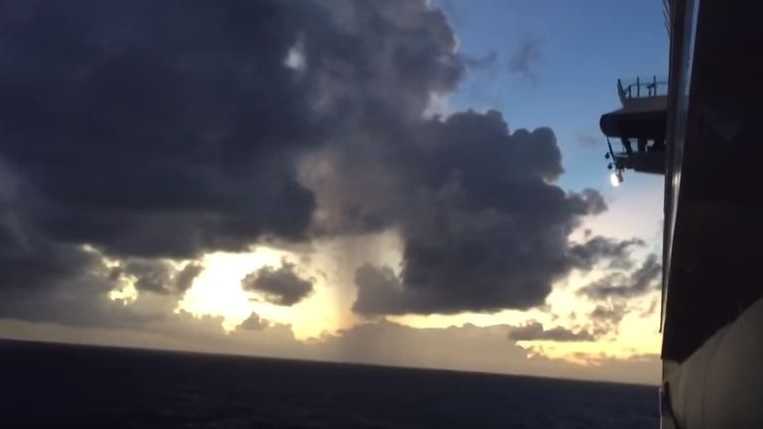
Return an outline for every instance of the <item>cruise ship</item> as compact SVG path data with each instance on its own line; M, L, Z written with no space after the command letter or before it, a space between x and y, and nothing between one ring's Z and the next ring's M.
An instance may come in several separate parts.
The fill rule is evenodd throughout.
M615 186L633 173L665 175L662 316L661 320L663 373L661 390L662 428L763 428L763 305L761 281L763 246L763 208L758 148L763 127L763 27L756 2L728 1L673 0L664 2L667 32L670 39L670 67L666 81L655 76L616 81L622 108L601 116L600 127L607 139L606 155Z

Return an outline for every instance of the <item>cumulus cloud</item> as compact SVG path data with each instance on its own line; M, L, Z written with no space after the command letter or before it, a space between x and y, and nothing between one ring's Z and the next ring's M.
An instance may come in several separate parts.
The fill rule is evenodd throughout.
M595 340L594 335L586 331L574 331L561 327L556 327L549 329L544 329L543 325L536 321L532 321L522 326L512 328L508 335L509 339L515 341L551 341L564 342L591 341Z
M364 314L453 313L464 311L496 311L502 308L524 309L541 304L550 291L553 281L567 274L578 263L570 251L569 235L584 216L599 213L607 207L598 192L567 193L553 182L562 173L561 156L553 132L547 128L510 132L499 112L491 111L484 114L470 112L454 114L444 121L432 121L419 125L419 131L411 134L412 142L404 147L389 145L342 154L333 160L340 167L331 169L341 175L346 164L377 173L362 182L334 179L331 183L350 183L355 191L332 196L334 204L345 204L335 209L333 223L351 228L367 224L368 213L389 213L384 219L393 219L404 241L402 270L398 276L391 276L389 269L366 267L355 277L359 290L354 310ZM376 275L369 274L372 269L379 271Z
M267 266L247 275L242 281L242 288L247 291L261 293L267 301L277 305L290 306L295 304L309 296L313 291L313 280L308 278L301 277L295 270L295 265L284 260L281 266L277 269Z

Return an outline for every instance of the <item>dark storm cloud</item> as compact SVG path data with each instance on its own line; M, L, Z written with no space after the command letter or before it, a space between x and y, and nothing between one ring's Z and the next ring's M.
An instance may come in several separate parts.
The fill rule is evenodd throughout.
M620 298L627 298L642 295L656 289L661 273L661 266L658 261L658 257L654 254L650 254L645 259L641 266L629 274L619 272L611 273L596 281L580 289L579 294L586 296L593 299Z
M0 224L0 288L18 292L39 290L58 282L67 282L78 278L82 273L83 267L89 270L103 269L96 254L86 251L80 246L66 244L52 243L36 236L24 228L19 226L20 222L12 214L6 213L5 222Z
M241 250L260 238L304 239L315 207L313 193L297 181L295 160L359 118L376 118L392 112L409 117L424 109L429 92L450 92L464 69L454 52L455 40L442 13L419 2L286 2L268 1L227 3L134 1L125 3L78 0L62 4L1 1L0 70L0 161L26 189L22 198L3 202L2 238L3 289L46 287L89 273L94 257L80 250L85 242L110 256L120 258L190 257L209 250ZM166 290L167 270L160 264L133 265L140 289L158 291ZM296 46L305 63L301 70L288 69L283 60ZM20 238L13 224L17 218L24 220L24 237ZM188 282L180 280L177 288L186 289ZM198 273L185 272L187 281Z
M26 190L4 163L0 162L0 318L14 318L38 321L43 320L58 320L76 324L85 324L95 321L103 321L110 312L104 296L115 283L109 277L109 270L102 262L98 254L79 245L51 242L41 235L17 209L18 200L24 197Z
M512 328L508 335L509 339L515 341L551 341L564 342L587 341L594 341L595 337L590 333L586 331L575 332L561 327L557 327L546 330L540 322L532 321L524 326Z
M578 250L567 239L583 217L607 209L597 191L566 192L554 182L564 172L554 132L548 128L510 130L499 111L455 113L445 120L423 118L432 95L452 93L468 65L455 51L456 39L443 13L422 1L400 0L377 2L346 0L285 2L264 0L255 2L153 1L110 2L83 0L42 5L0 0L0 95L0 159L25 191L0 201L9 215L0 220L0 232L7 228L0 261L13 278L0 287L27 282L47 288L102 271L100 259L81 249L84 243L122 264L124 272L105 273L112 283L124 275L134 276L137 289L165 294L186 290L199 271L195 265L175 274L164 258L189 259L212 250L242 251L261 241L305 241L318 237L398 230L404 251L400 275L388 268L367 266L357 272L358 296L353 309L363 314L440 313L529 308L543 303L553 283L573 269L591 266L605 254ZM298 277L290 266L258 272L255 289L288 306L310 293L312 283ZM518 73L532 73L540 49L533 41L520 49L511 64ZM286 63L289 53L300 61Z
M170 314L175 302L164 303L147 300L139 310L136 306L125 306L108 298L109 291L119 286L120 270L109 269L97 251L82 245L54 242L47 239L18 210L18 200L32 194L11 173L4 164L0 163L0 317L40 322L49 321L81 326L115 326L138 325Z
M321 127L313 127L305 89L282 65L283 57L304 27L308 5L290 10L272 2L213 4L201 2L126 2L74 1L64 4L15 7L15 2L5 2L6 22L2 36L3 60L0 70L0 127L4 136L0 153L40 194L41 200L25 207L26 214L49 239L69 243L89 243L110 253L144 256L190 256L209 248L238 249L265 233L293 239L302 236L314 205L310 192L296 182L291 159L298 149L311 146Z
M66 257L54 256L49 253L33 253L23 258L13 257L13 264L5 260L0 261L2 296L0 303L0 318L6 318L42 322L51 321L68 325L110 327L137 327L169 316L177 304L176 299L167 295L153 294L142 294L137 304L127 305L109 298L109 291L124 285L118 282L118 277L112 276L113 272L103 265L97 255L74 248L67 248L62 254ZM34 263L36 270L25 270L20 264ZM64 269L59 263L71 264Z
M397 224L404 241L402 270L398 277L390 268L365 266L355 275L359 291L353 310L361 314L454 313L465 311L495 311L505 308L525 309L542 304L553 282L581 264L580 256L572 253L568 237L583 216L599 213L607 208L599 192L566 193L552 182L562 173L561 156L553 132L547 128L510 132L499 112L491 111L484 114L470 112L454 114L444 121L429 121L407 136L413 142L398 150L393 144L381 153L377 148L345 154L338 170L345 171L344 162L362 170L375 171L376 175L367 181L353 182L355 199L346 204L356 208L355 213L388 212L398 219ZM378 159L386 160L386 170L380 171ZM598 256L590 254L590 262Z
M0 70L0 126L4 139L0 153L41 193L41 202L25 208L41 232L56 241L91 244L113 255L188 257L205 250L240 250L264 235L290 239L303 239L315 205L312 193L297 181L294 159L325 141L345 122L357 120L356 115L373 118L393 111L408 114L423 111L429 92L452 90L464 68L453 51L454 39L443 14L418 2L285 2L269 1L224 3L139 1L123 3L75 0L64 4L35 7L4 1L3 61ZM299 44L306 70L291 70L283 64L288 51Z
M524 78L537 79L537 65L541 58L541 44L540 40L533 38L525 38L517 47L509 58L509 72Z
M309 296L313 291L313 280L304 278L295 272L295 264L283 261L281 266L277 269L267 266L247 275L242 281L242 286L244 290L263 294L267 301L277 305L290 306L295 304Z

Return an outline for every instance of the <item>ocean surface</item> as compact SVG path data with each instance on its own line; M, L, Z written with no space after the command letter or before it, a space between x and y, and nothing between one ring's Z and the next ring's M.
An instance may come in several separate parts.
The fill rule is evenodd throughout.
M651 387L445 371L395 368L215 355L25 342L0 340L0 426L10 428L18 425L141 428L612 428L658 428L657 387Z

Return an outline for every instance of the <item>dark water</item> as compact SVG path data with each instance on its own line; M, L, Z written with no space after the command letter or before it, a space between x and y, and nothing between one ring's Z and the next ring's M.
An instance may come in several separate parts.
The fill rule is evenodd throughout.
M104 427L273 428L469 428L492 427L519 428L657 428L657 388L441 371L391 368L168 352L21 342L1 340L0 347L0 427L13 427L18 424L62 426L87 424Z

